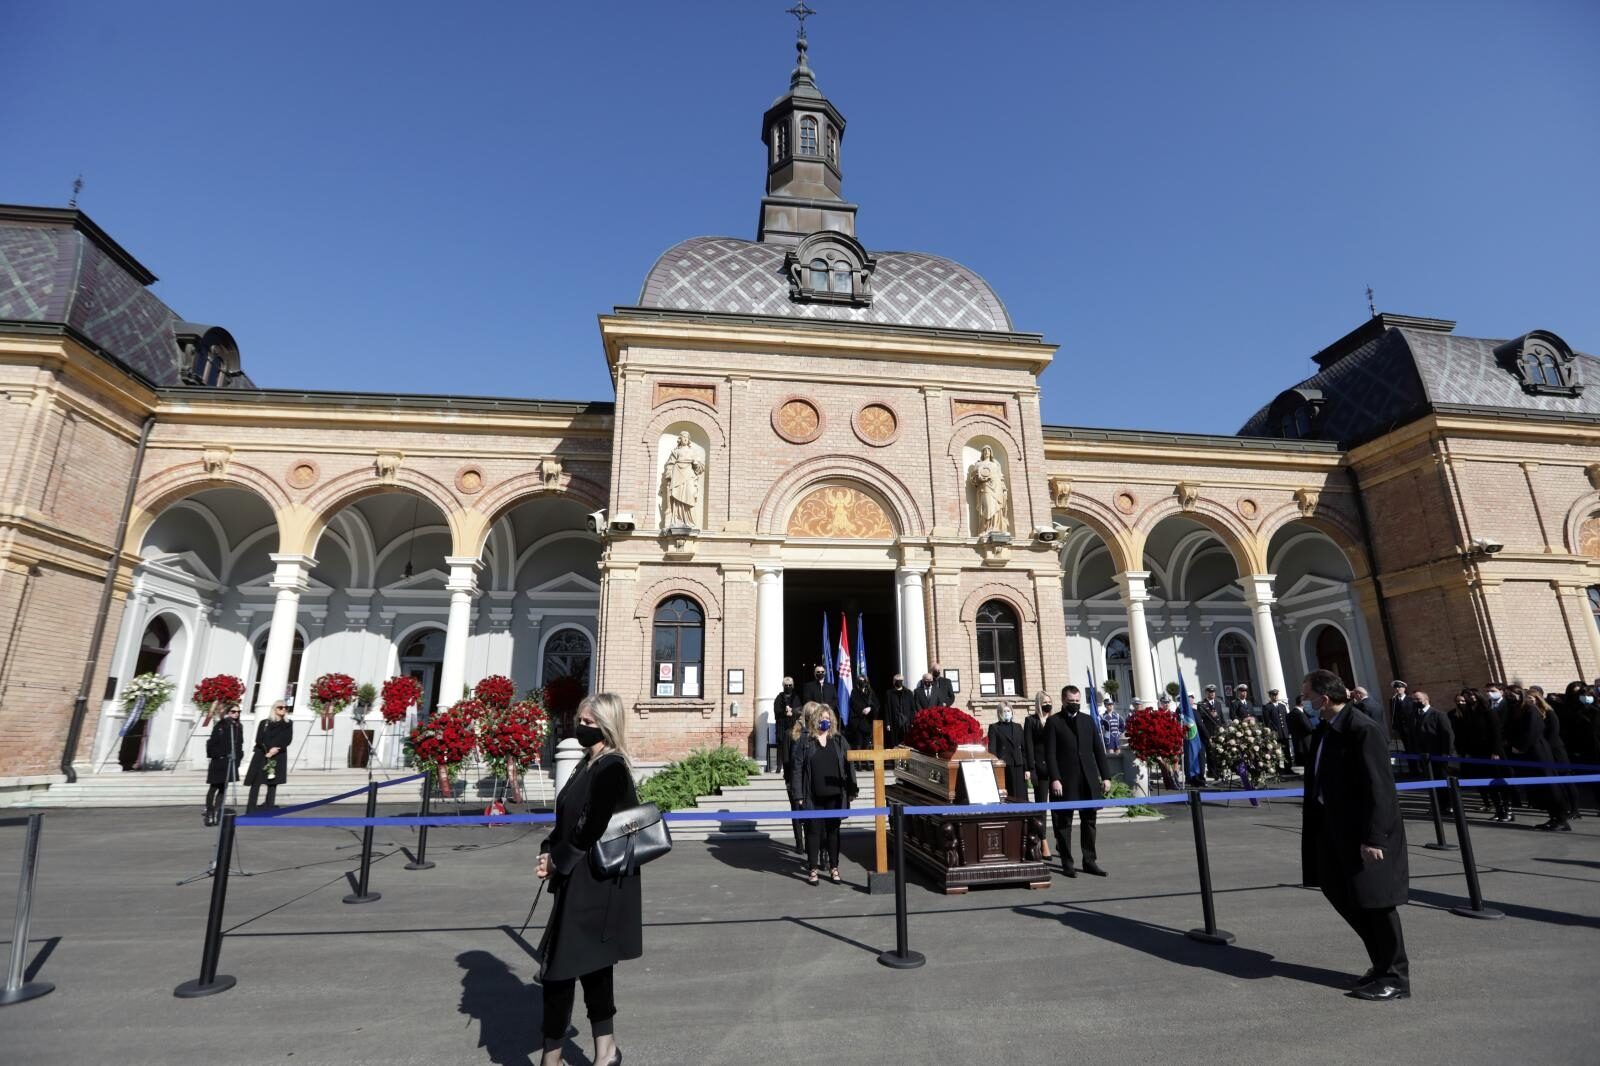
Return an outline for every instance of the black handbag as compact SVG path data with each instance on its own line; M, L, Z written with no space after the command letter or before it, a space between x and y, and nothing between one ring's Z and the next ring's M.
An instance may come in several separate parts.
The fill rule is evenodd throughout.
M656 804L648 803L622 810L612 816L600 837L590 849L588 855L591 871L597 879L608 879L637 874L643 865L669 852L673 846L669 828Z

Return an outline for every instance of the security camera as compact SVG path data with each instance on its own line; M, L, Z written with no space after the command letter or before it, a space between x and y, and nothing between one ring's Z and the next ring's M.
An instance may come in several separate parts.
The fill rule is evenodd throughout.
M600 534L606 529L606 512L602 509L589 514L586 519L587 528L591 533Z
M1485 555L1492 555L1500 552L1505 548L1503 543L1490 538L1480 537L1473 541L1472 546L1475 551Z
M1050 543L1059 540L1061 536L1061 530L1055 525L1037 527L1034 534L1036 540L1042 543Z
M637 526L637 520L632 512L619 512L611 519L610 528L612 532L633 532Z

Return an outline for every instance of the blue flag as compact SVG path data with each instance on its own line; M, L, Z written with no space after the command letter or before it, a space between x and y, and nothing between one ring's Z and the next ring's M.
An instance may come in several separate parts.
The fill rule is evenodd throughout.
M862 623L862 614L858 612L856 640L856 650L854 664L854 674L859 677L868 677L867 662L864 641L864 627Z
M1092 720L1098 733L1102 732L1102 724L1099 709L1097 687L1091 666L1087 671L1088 681L1088 687L1087 691L1089 707Z
M1185 735L1185 760L1186 776L1191 780L1199 778L1203 772L1204 751L1194 710L1186 688L1186 682L1180 670L1180 709L1179 714Z
M824 610L822 620L822 666L824 670L823 684L834 682L834 672L827 616L827 612Z
M851 692L853 685L853 675L849 647L846 616L841 612L841 630L837 648L837 712L841 723L848 724Z

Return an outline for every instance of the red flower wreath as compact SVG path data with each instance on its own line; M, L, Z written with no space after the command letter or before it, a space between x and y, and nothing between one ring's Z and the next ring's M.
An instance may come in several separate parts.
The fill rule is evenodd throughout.
M548 729L548 720L542 707L532 699L524 699L480 725L479 748L496 777L514 776L519 769L538 763L541 747Z
M492 710L500 711L509 707L515 695L515 684L508 678L502 675L491 675L479 681L473 690L475 698Z
M456 714L470 724L477 726L485 719L492 717L493 711L484 702L476 698L466 698L459 701L448 709L451 713Z
M380 711L385 722L392 724L402 721L412 706L419 705L424 697L424 691L421 684L416 678L407 675L389 678L382 686Z
M197 684L192 695L193 702L203 708L203 725L209 724L213 716L224 713L230 708L238 706L245 692L244 683L233 675L216 675L204 679Z
M962 744L983 743L983 734L979 722L969 714L952 707L929 707L917 713L908 729L906 743L914 750L936 758L947 758Z
M1126 723L1125 742L1139 759L1149 764L1175 760L1182 754L1185 738L1185 729L1173 712L1155 708L1143 708L1132 713Z
M321 713L338 713L356 699L356 684L351 676L340 673L328 673L317 678L312 687L311 702L314 709Z
M473 721L460 712L461 703L447 710L438 712L412 730L406 742L406 758L408 765L433 773L437 779L447 780L453 770L470 756L478 743Z

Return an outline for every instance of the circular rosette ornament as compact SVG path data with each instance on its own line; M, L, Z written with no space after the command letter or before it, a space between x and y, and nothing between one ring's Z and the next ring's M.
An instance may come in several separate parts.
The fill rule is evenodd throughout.
M948 758L960 745L982 743L984 738L981 726L974 717L954 707L929 707L916 714L907 732L906 743L914 750L935 758Z
M474 689L474 698L493 711L502 711L510 706L515 696L515 685L509 678L502 675L491 675L479 681Z
M386 723L393 724L403 721L412 707L419 706L424 697L424 691L421 683L415 678L407 675L394 677L386 680L381 690L380 713Z

